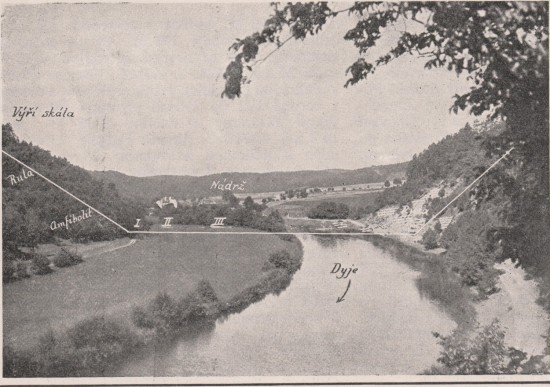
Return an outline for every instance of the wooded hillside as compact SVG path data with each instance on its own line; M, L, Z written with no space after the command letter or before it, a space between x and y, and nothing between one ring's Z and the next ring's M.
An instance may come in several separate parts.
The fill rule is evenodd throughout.
M74 199L39 176L33 176L29 170L3 154L2 158L3 178L2 183L3 237L4 259L15 259L20 247L34 247L39 243L50 242L57 238L69 238L79 241L112 239L125 232L92 211L89 218L52 230L52 222L59 224L66 221L66 215L72 220L72 215L81 216L83 210L88 214L88 207ZM114 184L104 183L95 179L85 170L72 164L64 158L54 157L47 151L39 147L18 139L15 135L10 124L2 125L2 149L11 155L42 174L80 199L94 207L125 227L130 228L140 216L142 205L121 198Z

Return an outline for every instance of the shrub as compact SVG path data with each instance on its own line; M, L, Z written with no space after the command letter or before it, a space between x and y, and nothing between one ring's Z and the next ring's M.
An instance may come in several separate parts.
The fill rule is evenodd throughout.
M278 237L282 240L287 242L291 242L295 240L295 239L294 235L286 234L282 234L284 235L278 235Z
M215 291L208 281L204 280L201 280L197 286L196 293L200 301L203 302L217 303L219 300L215 292Z
M14 265L15 277L19 279L31 277L28 273L28 268L26 262L18 260L17 260L12 264Z
M165 292L159 294L145 307L135 307L132 312L132 320L135 326L139 328L154 330L158 336L167 336L179 331L191 322L203 321L219 315L219 303L218 298L214 290L208 282L203 279L191 294L177 302Z
M301 260L297 259L293 259L289 252L285 250L281 250L274 253L272 253L263 268L264 271L267 271L275 269L282 269L286 271L290 274L292 274L300 268L301 264Z
M82 256L75 252L71 252L63 248L62 248L60 252L55 256L53 262L56 266L61 268L75 265L79 263L83 262Z
M49 259L45 256L40 254L35 254L32 260L32 262L31 269L34 274L41 275L47 274L52 272L53 271L50 267L50 263Z
M177 329L182 324L183 316L181 308L167 293L164 292L157 295L149 304L145 311L145 321L149 321L159 335L165 335Z
M15 268L13 262L9 261L8 260L4 258L2 263L3 273L3 282L6 283L14 280L15 270Z
M460 328L455 329L449 336L444 336L434 333L435 337L439 339L439 343L443 348L437 361L443 366L432 368L428 373L437 374L473 374L477 375L498 374L515 374L519 373L544 374L548 372L548 365L543 360L543 355L527 357L527 353L518 350L512 347L506 347L504 341L505 334L496 318L491 324L481 328L477 327L472 333Z
M124 348L133 346L136 341L136 336L129 329L114 321L109 320L102 316L85 319L77 324L67 332L68 339L75 348L91 347L100 348L112 352L118 348ZM109 354L104 353L105 357Z
M424 234L422 238L421 242L427 250L434 249L438 247L437 239L437 234L434 230L430 229L428 229Z
M308 217L314 219L341 219L348 218L350 211L349 207L342 203L338 204L334 202L323 202L315 207L310 209L307 214Z
M179 305L182 315L182 319L184 324L200 321L206 321L219 315L220 307L218 298L214 290L206 280L202 280L198 285L195 291L180 301Z
M37 373L38 366L32 358L31 353L24 351L16 351L9 345L4 345L3 350L3 377L32 377L39 376Z
M498 253L488 238L493 228L498 225L497 220L488 211L480 210L478 211L470 211L462 215L443 232L440 241L441 245L447 248L446 256L453 270L459 274L464 284L473 288L478 292L478 297L482 299L498 290L497 286L499 271L493 267Z

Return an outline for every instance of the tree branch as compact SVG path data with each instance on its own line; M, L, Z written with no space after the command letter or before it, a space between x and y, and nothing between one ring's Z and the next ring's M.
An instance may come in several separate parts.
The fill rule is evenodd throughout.
M286 43L292 39L293 35L290 35L288 38L278 45L275 49L270 52L264 57L257 60L252 64L251 63L250 67L253 67L258 64L266 60L273 54L286 44Z

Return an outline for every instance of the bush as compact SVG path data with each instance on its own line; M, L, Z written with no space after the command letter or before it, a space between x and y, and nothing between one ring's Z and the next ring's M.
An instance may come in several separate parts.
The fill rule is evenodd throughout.
M496 318L490 325L477 329L471 334L466 330L459 328L455 329L449 336L444 336L434 333L443 349L437 361L443 366L433 367L428 373L437 374L457 374L461 375L470 374L481 375L500 374L535 373L543 374L548 372L548 365L542 361L543 356L531 356L527 361L527 354L512 347L506 347L504 341L505 334Z
M287 250L281 250L274 253L272 253L263 268L264 271L268 271L274 269L282 269L286 271L290 274L292 274L300 268L301 264L301 260L294 260Z
M45 256L40 254L35 254L32 260L31 269L34 274L41 275L47 274L52 272L53 271L50 267L50 263L49 259Z
M309 210L307 216L313 219L341 219L348 218L350 211L349 207L342 203L338 204L334 202L323 202L315 207Z
M6 283L14 280L15 270L15 266L14 268L13 262L9 261L8 260L4 258L2 263L3 273L3 282Z
M38 344L31 350L14 350L8 346L4 346L4 377L65 377L104 376L105 370L130 353L139 345L143 343L136 334L123 324L101 317L94 317L81 321L62 335L56 335L51 331L47 332L39 338Z
M191 323L199 321L206 321L212 317L214 318L219 315L219 305L218 298L214 290L208 282L204 280L198 284L196 289L190 294L179 301L175 300L166 293L160 293L145 307L134 307L132 314L132 320L135 326L139 328L154 330L159 337L172 335Z
M109 320L102 316L85 319L80 322L74 327L67 332L68 338L73 346L78 349L86 347L93 347L100 348L106 351L113 353L116 348L124 348L133 346L136 341L136 337L129 329L114 321ZM106 357L109 354L105 353Z
M286 234L278 235L278 237L282 240L287 242L291 242L295 240L295 236L294 235Z
M28 273L28 270L27 263L23 261L17 260L13 262L15 274L15 277L19 279L31 277Z
M60 252L54 257L53 262L57 267L61 268L75 265L79 263L83 262L82 256L75 252L74 253L62 248Z
M482 299L498 290L497 286L499 271L493 267L498 253L488 237L494 227L499 226L495 216L484 210L470 211L459 216L455 222L451 223L443 233L440 239L441 245L447 249L446 256L452 269L459 274L464 284L474 288L478 294L478 298Z
M437 248L438 246L437 240L438 240L437 234L434 230L430 229L428 229L424 234L421 241L422 245L428 250Z

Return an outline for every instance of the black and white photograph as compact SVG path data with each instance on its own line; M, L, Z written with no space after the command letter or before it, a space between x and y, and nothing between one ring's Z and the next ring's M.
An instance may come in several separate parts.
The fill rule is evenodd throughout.
M232 2L65 2L16 2L2 4L1 33L2 108L2 384L73 383L193 383L197 384L282 383L507 382L550 382L549 313L549 202L548 1L315 2L305 3Z

